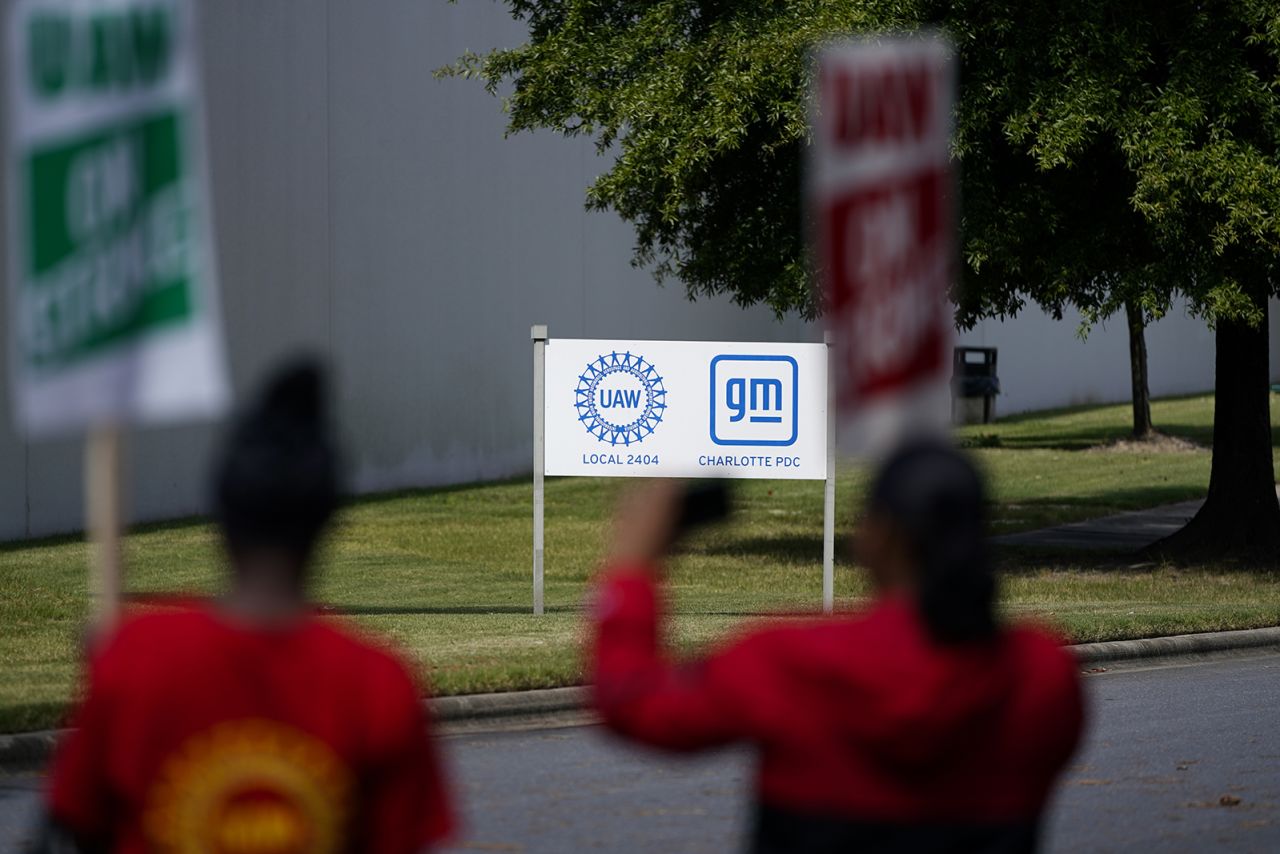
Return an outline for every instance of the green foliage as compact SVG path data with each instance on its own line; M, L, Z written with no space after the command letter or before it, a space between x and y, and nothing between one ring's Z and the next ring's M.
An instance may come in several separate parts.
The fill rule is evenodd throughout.
M1091 321L1118 310L1126 298L1136 299L1149 317L1161 315L1176 292L1188 296L1194 309L1207 316L1257 321L1264 296L1275 292L1280 251L1280 101L1280 8L1269 2L1179 3L996 3L971 1L952 5L946 19L962 59L962 97L954 146L962 166L965 289L961 301L961 321L1015 312L1026 295L1055 313L1072 303Z
M1263 295L1276 292L1280 247L1280 8L1271 0L1209 3L1088 2L817 0L506 0L514 17L530 26L527 44L463 58L441 73L480 78L494 92L505 92L510 132L540 128L589 137L616 160L588 190L588 206L613 209L636 227L635 263L684 282L691 296L727 292L743 304L766 303L776 311L818 312L804 241L805 225L800 191L811 47L838 35L933 25L949 33L959 51L962 85L954 152L960 161L964 271L959 320L968 325L981 316L1014 314L1029 299L1056 313L1074 304L1091 320L1111 314L1130 298L1157 317L1180 291L1205 316L1257 320Z

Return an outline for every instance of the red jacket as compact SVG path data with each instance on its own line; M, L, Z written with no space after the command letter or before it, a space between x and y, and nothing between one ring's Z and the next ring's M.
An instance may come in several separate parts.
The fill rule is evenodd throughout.
M621 567L606 576L599 592L594 662L595 704L609 727L636 741L681 751L746 741L760 748L758 795L761 805L795 814L871 822L952 824L1017 823L1033 827L1056 777L1076 747L1082 725L1082 698L1074 658L1051 637L1030 628L1009 628L992 642L947 647L931 642L912 603L886 598L862 614L762 628L691 664L676 665L659 641L661 612L653 575L643 567Z
M138 616L125 622L90 663L88 693L74 720L75 727L55 755L49 798L51 816L79 837L123 853L165 850L379 852L411 852L443 837L451 828L451 815L419 687L399 659L318 619L309 618L284 631L235 626L208 609Z

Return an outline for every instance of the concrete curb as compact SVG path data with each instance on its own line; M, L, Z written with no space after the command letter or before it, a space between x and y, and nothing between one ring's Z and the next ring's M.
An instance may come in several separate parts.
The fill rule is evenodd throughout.
M1169 636L1165 637L1074 645L1070 647L1081 664L1093 665L1129 661L1202 656L1211 654L1271 648L1280 648L1280 627Z
M35 732L0 735L0 773L35 769L45 764L52 753L58 739L63 731L48 730Z
M443 723L487 719L552 715L582 709L587 703L587 689L582 686L513 692L450 696L431 700L428 704L436 721Z
M1280 650L1280 627L1183 635L1155 638L1074 645L1070 647L1082 667L1111 663L1168 660L1272 649ZM588 699L588 689L583 686L514 692L453 696L427 701L433 716L445 731L467 724L516 724L583 711ZM64 731L48 730L0 736L0 773L31 770L41 767L48 759L57 740Z

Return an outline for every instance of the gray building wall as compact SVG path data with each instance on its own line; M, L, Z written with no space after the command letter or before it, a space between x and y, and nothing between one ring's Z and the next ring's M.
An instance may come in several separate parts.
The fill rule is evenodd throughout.
M606 167L589 144L544 134L505 139L501 105L476 82L432 79L432 71L464 52L519 42L523 33L497 3L434 0L219 0L200 4L213 194L230 374L239 399L274 361L302 349L327 355L336 369L338 409L357 489L372 490L509 476L531 468L531 323L548 323L552 336L809 341L816 333L795 320L780 323L767 311L743 311L722 300L687 304L680 287L657 288L647 273L630 268L631 230L616 218L583 210L584 189ZM0 540L71 530L82 527L81 446L74 441L24 443L14 434L7 395L0 395ZM205 508L205 475L217 425L138 430L130 439L131 519L144 520L198 513Z
M421 0L213 0L200 3L215 212L229 365L236 394L241 400L272 362L302 349L326 355L336 368L339 418L347 441L356 488L374 490L508 476L531 468L531 323L546 322L553 336L815 341L818 331L794 320L778 323L768 311L742 311L723 299L687 303L678 284L662 289L629 265L631 229L611 215L584 212L582 191L606 165L587 143L537 133L504 140L500 105L475 82L434 80L430 72L461 54L519 42L523 34L498 3ZM1031 311L1013 322L985 322L961 341L999 345L1005 412L1091 400L1124 400L1129 393L1123 325L1097 331L1084 345L1075 338L1075 326ZM78 529L82 525L81 446L76 441L24 442L13 433L8 394L0 394L0 540ZM136 431L130 441L131 518L139 521L198 513L205 508L205 476L217 424ZM1212 338L1200 322L1174 314L1150 334L1153 391L1164 394L1212 387ZM1280 316L1273 313L1273 343Z

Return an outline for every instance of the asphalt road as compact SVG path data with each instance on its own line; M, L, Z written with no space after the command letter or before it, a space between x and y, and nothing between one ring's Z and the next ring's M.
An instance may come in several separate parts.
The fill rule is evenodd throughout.
M1112 670L1087 676L1093 720L1088 740L1068 772L1046 826L1048 851L1280 851L1280 655L1139 669ZM596 726L453 737L445 741L465 813L467 833L456 851L560 852L707 852L740 849L747 822L752 757L742 750L694 759L678 759L623 747ZM34 815L38 778L0 778L0 850L12 850Z

